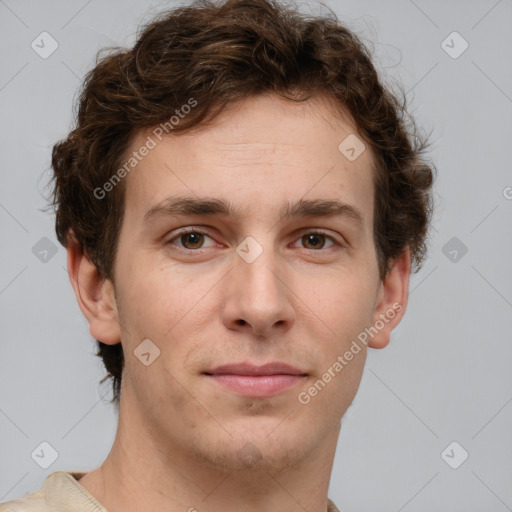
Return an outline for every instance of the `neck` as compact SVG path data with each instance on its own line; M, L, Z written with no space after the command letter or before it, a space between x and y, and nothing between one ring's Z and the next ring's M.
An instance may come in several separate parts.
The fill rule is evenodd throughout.
M121 400L118 429L112 449L102 466L80 478L80 484L87 490L110 512L130 512L150 510L164 510L170 512L223 512L227 510L243 510L249 512L265 510L278 510L284 512L327 512L327 496L336 445L339 433L339 425L310 453L299 461L292 462L277 470L266 466L242 467L219 466L188 452L180 443L165 442L153 432Z

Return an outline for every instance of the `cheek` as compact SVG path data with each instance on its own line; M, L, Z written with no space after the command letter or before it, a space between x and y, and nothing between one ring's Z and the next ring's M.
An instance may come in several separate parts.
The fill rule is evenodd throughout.
M197 272L192 276L179 272L175 265L163 264L153 261L141 259L125 267L120 296L118 302L120 313L128 332L128 336L132 337L136 334L155 339L165 339L173 330L176 325L191 312L200 300L202 295L203 285L198 286Z
M143 340L150 339L160 351L157 359L149 366L145 366L135 357L126 358L126 366L133 371L137 381L147 383L147 392L157 389L161 389L164 395L170 393L174 405L179 408L184 406L187 398L178 382L184 382L184 378L198 366L197 355L207 353L209 348L204 346L206 337L205 332L212 324L212 312L205 310L214 298L214 290L204 298L205 294L212 286L207 279L199 281L197 272L193 275L176 272L173 268L153 265L157 270L146 272L130 270L131 279L126 279L123 283L123 289L118 302L120 319L124 328L123 347L125 354L133 354Z
M337 424L344 415L357 393L361 379L366 358L366 350L363 346L356 355L352 353L350 362L344 358L345 350L330 359L328 364L323 367L320 374L310 381L298 394L297 399L301 411L310 418L311 424L322 423L322 429L327 429Z
M306 392L305 400L314 400L319 407L333 407L339 412L346 409L355 395L363 372L368 347L358 337L370 324L374 307L375 293L369 278L362 274L357 275L346 272L337 276L335 280L326 281L316 288L312 308L321 320L316 336L323 347L317 351L320 357L317 371Z
M370 272L356 272L340 268L335 274L331 274L324 279L317 281L312 295L310 283L306 282L299 296L308 297L307 302L311 309L318 313L318 317L322 319L333 335L338 340L337 345L342 340L346 340L348 336L355 336L368 325L372 318L373 311L375 307L376 289Z

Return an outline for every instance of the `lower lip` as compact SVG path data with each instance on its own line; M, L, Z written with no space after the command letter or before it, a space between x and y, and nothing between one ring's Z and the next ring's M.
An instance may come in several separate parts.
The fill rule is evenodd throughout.
M262 398L275 395L300 383L305 379L305 375L291 375L287 374L269 375L249 375L217 374L219 375L207 375L212 379L224 387L245 396L256 398Z

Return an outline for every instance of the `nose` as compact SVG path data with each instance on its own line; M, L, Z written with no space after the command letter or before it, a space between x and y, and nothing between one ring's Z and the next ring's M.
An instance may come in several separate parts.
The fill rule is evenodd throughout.
M234 268L229 274L229 282L222 313L224 325L229 329L249 333L255 336L268 338L274 335L286 332L291 328L295 320L295 312L292 301L293 295L290 285L287 281L286 269L282 266L278 266L270 250L264 250L256 260L250 263L237 255L234 262Z

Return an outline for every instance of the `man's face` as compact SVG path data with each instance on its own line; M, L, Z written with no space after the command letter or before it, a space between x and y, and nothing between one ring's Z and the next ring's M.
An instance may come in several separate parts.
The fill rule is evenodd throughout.
M327 442L331 448L338 435L340 419L356 395L366 356L365 346L347 364L313 394L307 392L331 368L363 330L374 323L381 287L373 238L373 214L374 192L370 150L366 150L354 161L349 161L337 147L355 128L333 114L329 104L320 100L296 105L270 95L250 98L222 115L213 126L191 133L166 137L160 142L151 131L137 135L129 152L138 150L150 136L158 143L126 179L125 211L116 258L115 288L125 362L121 407L126 407L142 434L158 440L161 453L170 455L182 450L204 461L227 468L243 467L247 460L274 468L300 461ZM161 208L146 216L151 208L179 198L197 201L208 199L228 203L238 215L175 212ZM348 205L331 215L322 215L322 208L309 208L309 215L282 215L298 202L335 201ZM146 367L133 353L146 338L159 348L161 355ZM269 376L246 376L256 367ZM274 366L278 362L295 368L295 372ZM226 365L242 365L242 368L220 368Z

